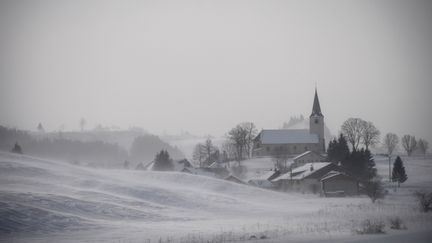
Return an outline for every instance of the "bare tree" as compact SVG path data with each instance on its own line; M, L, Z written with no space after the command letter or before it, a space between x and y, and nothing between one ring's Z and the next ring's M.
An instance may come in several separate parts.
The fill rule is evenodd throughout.
M423 139L419 139L418 143L418 147L422 154L425 155L426 155L427 151L429 147L428 141L427 141Z
M342 132L346 138L348 142L349 144L350 142L353 151L358 150L358 147L362 141L364 126L365 121L359 118L348 118L343 124L341 128Z
M84 128L86 124L86 120L83 118L81 118L79 124L80 124L81 132L85 131L84 130Z
M222 149L226 154L226 160L228 161L235 160L236 156L236 148L234 144L230 140L226 140L226 141L222 143Z
M203 144L199 143L195 146L192 156L194 161L198 163L201 168L203 166L203 162L205 159L205 152Z
M362 142L365 146L366 150L370 149L369 148L369 146L372 146L378 143L379 143L380 131L376 128L372 122L368 121L364 121L361 123L363 127L362 130Z
M203 151L204 149L205 157L205 162L209 165L213 162L215 162L211 160L214 159L213 160L217 159L214 155L219 152L219 149L215 146L213 144L211 139L209 138L207 138L207 139L203 145L202 146Z
M246 123L242 123L242 127L246 130L246 149L248 158L251 158L252 156L254 139L257 135L257 131L258 132L254 124L255 123L249 122L244 122Z
M415 136L409 135L404 135L402 138L402 145L407 153L408 156L411 156L412 152L417 148L417 142L415 138Z
M389 179L390 181L392 176L391 169L391 157L399 142L399 139L397 135L392 133L387 133L384 138L383 144L387 150L388 157L389 161Z
M387 133L384 138L383 144L387 150L387 154L390 156L392 155L397 146L399 142L399 139L397 135L393 133Z
M257 130L255 126L252 122L245 122L239 124L228 132L228 138L233 145L236 149L236 154L235 159L239 162L244 159L245 156L250 157L252 153L253 145L253 140L257 134Z

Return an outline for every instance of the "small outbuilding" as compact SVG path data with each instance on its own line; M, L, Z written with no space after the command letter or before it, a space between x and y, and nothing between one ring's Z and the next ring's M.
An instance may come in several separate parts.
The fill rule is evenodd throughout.
M340 167L335 164L328 162L315 162L313 163L307 163L302 166L296 168L291 171L284 174L271 181L276 185L276 187L283 191L290 191L309 192L316 193L320 192L321 188L321 180L325 175L331 171L339 171Z
M351 196L359 194L359 181L353 177L343 172L337 171L331 171L322 178L321 179L321 184L322 192L326 197L345 196Z

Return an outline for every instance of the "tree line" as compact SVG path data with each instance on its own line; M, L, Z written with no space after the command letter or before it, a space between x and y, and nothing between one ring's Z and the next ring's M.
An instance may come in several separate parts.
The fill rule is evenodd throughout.
M129 150L129 151L117 144L100 141L83 141L64 138L59 132L59 136L54 137L39 138L32 136L29 132L7 127L0 126L0 150L9 151L42 157L62 160L77 164L83 163L94 166L108 166L112 167L125 166L125 164L129 164L129 160L135 162L149 162L153 160L155 154L162 149L170 153L172 157L180 159L184 157L183 153L178 149L161 140L157 136L149 135L142 135L135 138Z
M240 165L241 161L251 158L254 144L254 140L257 135L258 131L254 123L250 122L243 122L238 124L227 132L226 139L220 148L214 144L209 136L204 143L198 143L195 147L193 153L193 160L201 167L205 167L210 165L215 162L221 162L236 161Z

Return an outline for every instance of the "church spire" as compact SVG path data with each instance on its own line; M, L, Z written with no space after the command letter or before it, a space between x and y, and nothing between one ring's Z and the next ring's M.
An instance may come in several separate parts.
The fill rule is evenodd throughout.
M316 87L315 89L315 93L313 106L311 116L317 115L318 116L323 116L321 112L320 104L319 101Z

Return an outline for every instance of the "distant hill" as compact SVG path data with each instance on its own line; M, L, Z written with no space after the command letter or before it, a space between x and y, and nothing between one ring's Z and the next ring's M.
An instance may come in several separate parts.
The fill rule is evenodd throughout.
M94 166L122 167L125 160L131 160L133 167L140 162L150 162L154 157L156 153L163 149L168 151L173 159L181 159L185 157L181 151L167 143L163 141L158 137L147 133L142 130L108 131L61 132L41 133L36 133L0 126L0 150L6 151L10 151L13 146L16 142L22 147L24 154L32 155L47 158L56 159L73 163Z
M155 155L163 149L167 151L172 159L182 159L186 156L176 147L174 147L162 140L158 136L146 134L148 135L141 135L143 136L136 137L130 148L129 152L130 156L130 160L135 163L144 162L150 162L154 159Z

